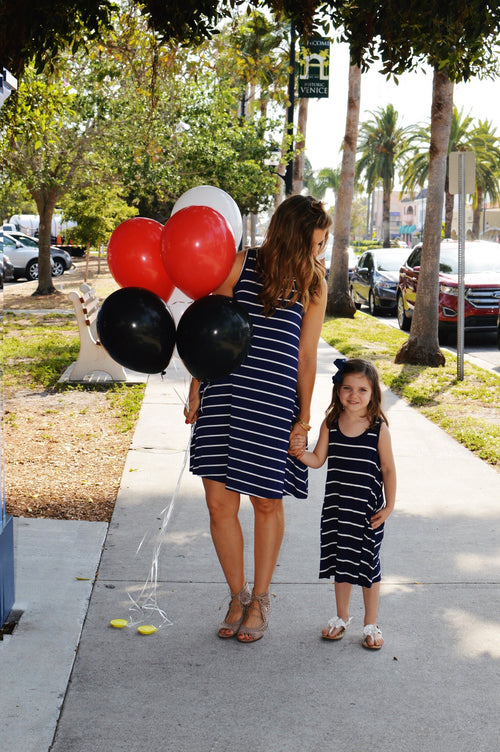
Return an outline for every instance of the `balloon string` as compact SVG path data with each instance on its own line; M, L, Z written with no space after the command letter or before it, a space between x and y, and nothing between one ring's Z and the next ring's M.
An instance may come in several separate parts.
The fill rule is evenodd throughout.
M189 455L191 436L184 451L183 460L174 491L169 502L162 511L160 518L162 522L156 546L154 547L151 564L148 576L138 596L134 598L130 591L127 593L131 603L129 610L133 615L129 625L134 626L145 621L147 615L152 614L160 620L156 627L157 629L174 624L159 605L157 596L159 563L160 552L165 538L168 526L172 516ZM141 549L147 537L147 531L140 542L136 551L136 557ZM188 404L188 398L184 400L174 387L174 389L182 404ZM193 429L192 425L191 434Z

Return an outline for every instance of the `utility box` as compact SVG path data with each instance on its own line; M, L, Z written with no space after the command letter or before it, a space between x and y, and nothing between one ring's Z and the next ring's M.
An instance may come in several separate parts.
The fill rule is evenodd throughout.
M2 428L0 425L0 629L2 628L13 606L15 593L14 580L14 547L13 518L5 514L5 509L3 447L3 435ZM7 69L0 67L0 107L13 90L17 89L17 81ZM3 394L0 390L0 408L3 414Z
M3 518L3 522L0 527L0 629L2 628L13 607L15 598L14 569L14 547L13 518L9 516Z

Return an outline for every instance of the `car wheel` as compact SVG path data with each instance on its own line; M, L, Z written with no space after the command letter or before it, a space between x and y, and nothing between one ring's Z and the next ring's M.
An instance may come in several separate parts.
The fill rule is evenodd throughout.
M65 270L65 266L63 262L60 258L55 257L54 259L53 257L53 263L52 276L57 277L61 276L64 272Z
M411 320L406 314L404 304L403 296L398 292L397 301L397 318L398 324L401 330L405 331L409 331L411 324Z
M378 314L379 310L378 306L375 303L375 298L374 294L372 290L370 290L369 295L368 301L368 305L369 313L374 316Z
M29 281L39 280L38 279L39 267L38 260L34 260L30 261L26 268L26 276Z
M351 285L350 289L350 293L351 299L352 299L356 309L359 310L361 306L360 307L360 303L356 301L355 294L353 289Z

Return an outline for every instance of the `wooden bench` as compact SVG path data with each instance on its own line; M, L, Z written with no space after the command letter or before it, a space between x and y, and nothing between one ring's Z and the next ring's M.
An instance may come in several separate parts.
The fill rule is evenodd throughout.
M80 342L80 351L77 359L68 370L65 376L66 381L127 381L127 375L125 369L110 356L99 340L96 322L100 304L95 295L95 290L89 285L83 282L80 286L80 293L73 291L68 294L73 304L79 328Z

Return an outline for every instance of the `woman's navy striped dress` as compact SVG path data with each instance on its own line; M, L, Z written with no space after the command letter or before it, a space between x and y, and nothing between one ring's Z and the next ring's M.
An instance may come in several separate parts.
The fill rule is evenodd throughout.
M325 494L321 522L321 543L320 578L334 577L336 582L345 582L367 587L381 579L379 552L384 533L384 524L375 530L371 529L370 520L374 513L384 506L383 485L378 448L380 421L358 437L343 436L336 421L330 428L327 472Z
M281 498L285 495L307 498L307 468L288 454L289 434L298 412L297 393L298 350L303 308L301 302L295 302L291 307L279 308L272 316L264 317L261 303L257 299L261 286L256 270L257 249L250 249L246 255L241 274L233 293L236 300L246 308L252 320L253 332L249 353L241 366L229 376L201 384L201 403L191 442L190 469L196 475L222 482L230 490L262 498Z

